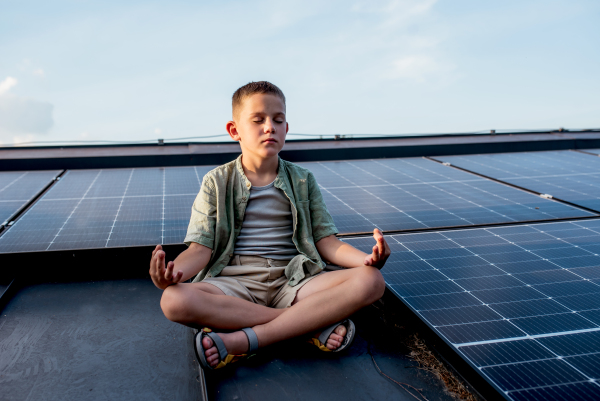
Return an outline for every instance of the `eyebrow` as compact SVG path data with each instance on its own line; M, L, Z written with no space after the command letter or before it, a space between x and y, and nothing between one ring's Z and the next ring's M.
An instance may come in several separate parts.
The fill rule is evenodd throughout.
M255 112L250 114L250 117L262 116L268 113L262 112ZM274 114L276 115L274 116L278 116L280 115L285 116L285 112L278 112Z

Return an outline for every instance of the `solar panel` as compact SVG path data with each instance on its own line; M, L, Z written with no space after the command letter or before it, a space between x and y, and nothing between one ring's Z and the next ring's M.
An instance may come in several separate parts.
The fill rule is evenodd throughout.
M0 238L0 253L132 246L143 245L181 243L185 236L193 202L199 190L202 178L213 166L194 167L153 168L100 170L69 170L59 182L55 185Z
M565 151L549 152L513 153L465 156L451 156L437 157L437 159L468 170L544 194L548 194L560 199L595 210L600 212L600 159L579 152Z
M0 223L5 222L12 216L22 207L28 203L33 197L59 175L61 171L23 171L19 172L0 172Z
M377 227L383 230L401 230L436 227L465 226L483 224L530 221L563 218L593 216L588 212L553 201L549 201L529 193L422 158L406 158L363 161L300 163L313 172L321 189L325 201L338 229L342 234L368 232Z
M508 398L515 400L537 400L560 399L578 400L600 399L600 334L600 219L582 221L469 229L388 236L392 254L382 272L389 288L442 338L479 371L482 376ZM374 243L372 237L343 240L368 252Z

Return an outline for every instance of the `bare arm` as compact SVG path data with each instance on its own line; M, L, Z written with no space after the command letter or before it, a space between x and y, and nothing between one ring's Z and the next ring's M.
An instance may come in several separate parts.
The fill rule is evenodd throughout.
M200 244L192 242L188 248L178 256L175 260L170 262L165 266L165 253L162 249L161 245L157 245L152 254L152 258L150 264L150 273L152 280L157 287L163 290L169 286L187 280L196 275L207 266L211 256L212 250Z
M369 255L359 250L348 244L341 241L333 235L324 238L316 243L317 249L322 258L333 264L348 268L356 267L365 265L375 267L381 269L391 253L391 251L380 230L375 229L373 234L376 244L373 248L373 252Z

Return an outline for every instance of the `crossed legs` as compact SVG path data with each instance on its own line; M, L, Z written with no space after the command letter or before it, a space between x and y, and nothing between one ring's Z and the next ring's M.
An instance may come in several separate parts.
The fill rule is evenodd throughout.
M216 286L206 283L177 284L169 287L164 291L161 301L161 307L166 317L175 322L197 328L210 327L215 329L236 330L246 327L252 327L256 333L261 347L294 337L317 331L349 316L356 311L378 300L383 294L385 286L380 271L367 265L356 268L341 270L319 275L304 285L298 292L292 306L286 309L274 309L223 294ZM239 330L230 333L220 334L230 355L247 352L248 342L245 334ZM205 338L206 357L211 365L219 363L216 348L212 346L212 340ZM338 330L330 336L333 346L339 345L338 339L346 333Z

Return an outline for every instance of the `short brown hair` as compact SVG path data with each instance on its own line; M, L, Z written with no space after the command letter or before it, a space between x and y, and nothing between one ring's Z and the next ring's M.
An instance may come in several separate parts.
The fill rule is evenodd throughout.
M272 94L280 98L283 102L285 107L286 100L283 92L275 85L269 82L265 81L259 81L257 82L251 82L241 87L234 92L232 99L232 112L234 117L235 117L245 98L255 94Z

